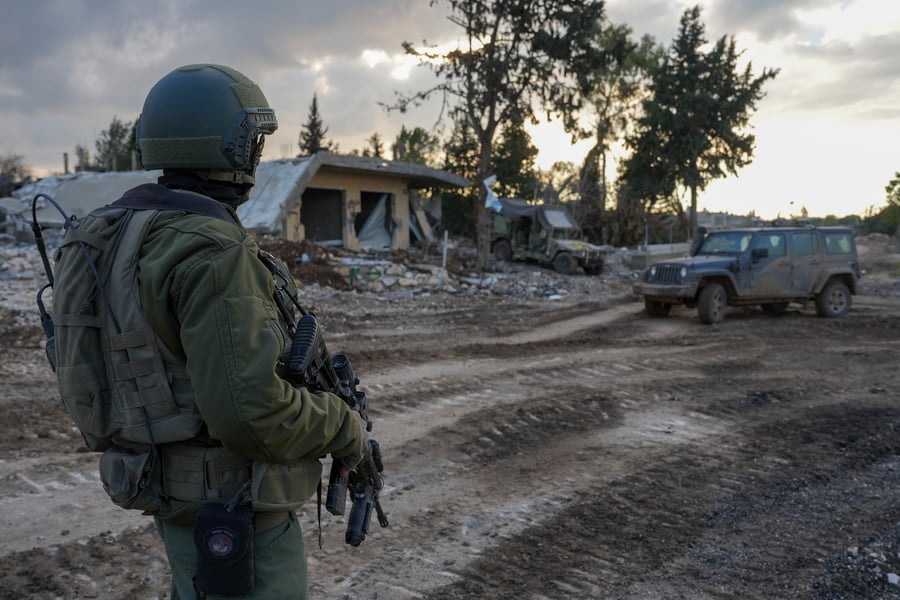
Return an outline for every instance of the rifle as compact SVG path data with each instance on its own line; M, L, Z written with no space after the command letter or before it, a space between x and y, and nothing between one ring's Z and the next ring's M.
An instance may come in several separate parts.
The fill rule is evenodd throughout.
M350 360L344 354L329 355L316 317L308 312L299 319L293 335L291 352L287 364L288 379L313 391L325 391L337 395L353 410L358 412L365 422L367 433L372 431L372 423L368 416L366 393L357 389L358 379L354 373ZM343 516L346 504L347 491L351 492L352 504L345 535L345 543L358 547L367 535L373 507L381 527L388 527L388 520L381 506L378 495L383 486L381 452L377 442L370 439L371 459L366 458L356 471L350 471L337 460L332 460L326 497L326 508L332 515Z

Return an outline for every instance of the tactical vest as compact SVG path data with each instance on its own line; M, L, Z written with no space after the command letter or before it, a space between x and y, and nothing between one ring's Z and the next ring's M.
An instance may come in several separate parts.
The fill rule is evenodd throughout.
M151 327L141 309L138 275L138 259L142 242L163 209L203 214L226 220L240 226L221 204L204 196L148 184L131 190L119 201L95 211L78 227L70 227L56 257L56 277L53 286L53 338L48 345L48 356L56 373L63 405L82 434L89 449L103 453L99 465L104 488L115 504L176 520L190 521L200 502L227 500L244 488L255 510L282 511L299 507L314 493L321 474L321 463L310 458L287 466L256 462L229 454L223 447L201 436L203 421L197 409L192 386L183 361L165 346ZM276 283L293 282L284 269ZM266 268L285 268L267 259Z

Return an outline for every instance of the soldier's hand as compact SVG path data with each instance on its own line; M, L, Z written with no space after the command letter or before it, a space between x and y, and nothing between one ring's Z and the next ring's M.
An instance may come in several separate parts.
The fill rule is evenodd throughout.
M359 427L360 432L355 453L340 458L346 470L355 470L359 464L371 456L371 448L369 444L367 429L367 423L357 411L350 411L354 416ZM341 476L346 474L342 469Z
M355 470L358 476L365 478L371 483L375 490L380 490L383 486L383 479L382 475L383 467L379 445L377 441L370 438L367 442L368 450L364 458L357 466Z

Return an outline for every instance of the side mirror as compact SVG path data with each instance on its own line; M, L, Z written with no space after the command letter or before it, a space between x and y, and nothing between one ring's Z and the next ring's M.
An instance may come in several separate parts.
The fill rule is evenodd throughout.
M751 257L754 262L764 258L768 258L769 252L767 248L754 248L751 252Z

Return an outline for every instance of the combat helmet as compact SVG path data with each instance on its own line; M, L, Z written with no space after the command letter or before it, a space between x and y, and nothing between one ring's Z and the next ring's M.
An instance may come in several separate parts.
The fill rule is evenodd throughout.
M197 172L207 179L245 185L252 186L264 143L264 137L278 129L276 116L259 87L243 74L229 67L212 64L195 64L177 68L163 77L148 93L138 122L136 134L138 156L145 170L162 169L177 169Z

